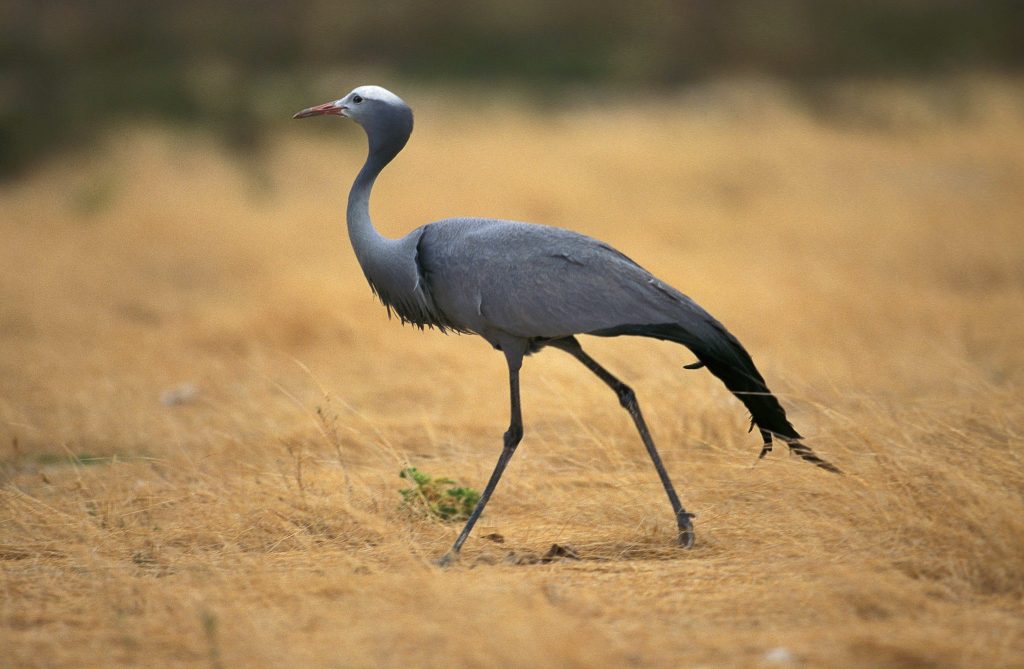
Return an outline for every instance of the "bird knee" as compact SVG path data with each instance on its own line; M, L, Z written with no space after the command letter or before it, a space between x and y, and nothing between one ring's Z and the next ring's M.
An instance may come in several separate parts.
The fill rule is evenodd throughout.
M504 442L505 448L514 448L521 442L524 432L522 425L511 425L504 435Z
M621 406L628 409L636 404L636 396L634 391L628 386L624 384L619 384L615 389L620 402Z

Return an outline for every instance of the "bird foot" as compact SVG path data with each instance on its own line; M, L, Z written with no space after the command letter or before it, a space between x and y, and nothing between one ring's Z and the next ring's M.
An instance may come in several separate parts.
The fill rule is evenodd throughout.
M689 549L693 547L695 542L695 533L691 519L695 516L692 513L684 512L677 517L678 528L679 526L678 540L679 544L682 548Z
M458 561L459 554L455 552L450 551L437 560L436 564L441 568L445 568L449 567L453 564Z

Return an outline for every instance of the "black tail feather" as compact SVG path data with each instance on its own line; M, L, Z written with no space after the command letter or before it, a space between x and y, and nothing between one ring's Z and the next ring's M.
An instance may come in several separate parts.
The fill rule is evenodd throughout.
M773 439L771 433L764 430L759 430L763 440L762 449L759 454L758 458L762 459L773 450ZM751 430L754 426L753 420L751 423Z
M797 455L806 461L828 471L839 474L843 473L839 468L817 455L812 449L801 441L797 440L785 440L791 452ZM772 433L765 430L760 430L763 441L762 449L758 457L762 459L773 450L773 440Z
M751 413L752 425L758 427L763 440L763 446L759 458L765 457L772 449L772 437L776 436L785 442L792 453L821 468L836 473L842 473L837 467L820 457L808 446L802 442L802 438L789 421L783 407L772 393L747 352L735 338L725 333L733 346L731 358L711 360L718 351L710 351L703 354L699 351L693 350L712 373L716 376L741 400Z
M797 455L806 461L832 473L842 474L842 470L836 466L820 457L808 446L799 441L786 442L791 452Z
M838 468L816 455L811 448L802 443L802 438L789 421L783 407L769 389L764 379L754 364L749 354L736 338L714 319L706 321L704 330L699 337L690 330L674 323L651 325L631 325L590 333L602 336L630 334L677 342L689 348L698 358L699 362L686 365L687 370L705 367L722 382L748 409L752 418L752 426L758 426L764 442L760 458L772 451L772 436L777 437L786 442L792 452L808 462L832 472L841 472Z

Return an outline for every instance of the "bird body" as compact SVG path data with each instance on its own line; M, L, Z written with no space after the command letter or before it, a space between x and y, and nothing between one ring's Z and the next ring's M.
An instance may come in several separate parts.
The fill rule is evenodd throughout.
M421 264L429 286L440 309L455 321L495 343L494 337L509 336L531 340L555 339L604 329L625 323L666 322L676 299L670 289L630 259L602 242L568 230L535 224L487 219L450 219L425 226L421 240ZM619 306L614 311L607 308L610 303Z
M584 353L575 336L581 334L601 336L636 335L677 342L692 350L700 362L688 368L707 367L746 405L764 440L762 456L770 450L773 435L782 438L797 455L828 470L839 471L805 446L743 346L726 328L690 298L658 278L608 244L569 230L531 223L483 218L453 218L426 224L395 240L382 236L372 224L369 212L370 193L378 174L404 147L412 131L412 112L398 96L378 86L362 86L338 100L298 112L296 118L324 114L344 115L360 123L368 135L369 154L350 191L347 218L350 241L369 284L383 303L405 323L479 335L505 354L509 369L512 416L500 459L479 503L448 556L457 554L522 437L518 377L523 357L549 346L571 353L615 391L633 419L658 472L676 514L683 546L694 542L690 514L684 511L655 449L632 390Z

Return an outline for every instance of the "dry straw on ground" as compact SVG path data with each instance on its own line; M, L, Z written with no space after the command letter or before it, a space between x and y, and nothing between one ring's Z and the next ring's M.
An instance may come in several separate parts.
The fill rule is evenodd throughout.
M596 106L537 109L537 97L488 107L471 116L417 95L418 127L410 146L379 183L374 214L389 235L447 215L484 213L567 226L607 240L704 304L744 341L811 444L848 472L837 478L777 452L759 463L741 406L708 374L681 369L692 358L681 348L643 340L589 341L590 351L634 386L685 503L697 513L698 547L687 553L673 548L670 509L630 423L609 392L566 355L548 351L526 361L523 382L527 436L458 566L443 572L431 564L453 540L457 527L410 516L399 509L400 469L409 465L480 488L496 458L507 412L503 361L480 340L400 328L372 301L340 225L345 191L362 158L362 136L340 123L316 138L283 121L279 140L254 168L190 134L135 128L114 133L104 152L66 159L0 191L0 643L3 666L374 667L706 666L937 667L1019 666L1024 653L1024 525L1021 392L1024 368L1024 121L1017 83L976 81L960 84L961 113L936 112L927 95L862 87L837 98L866 113L821 121L769 88L721 90L652 102L615 96ZM535 562L554 543L572 546L581 559Z

